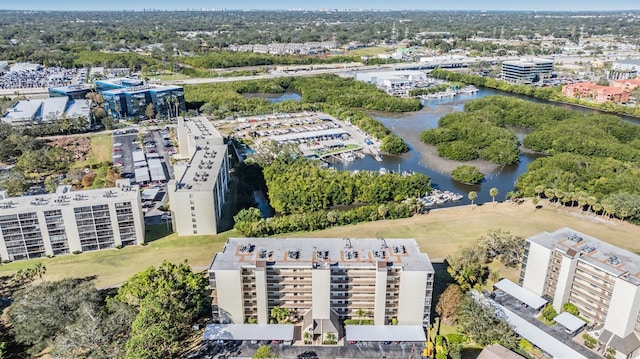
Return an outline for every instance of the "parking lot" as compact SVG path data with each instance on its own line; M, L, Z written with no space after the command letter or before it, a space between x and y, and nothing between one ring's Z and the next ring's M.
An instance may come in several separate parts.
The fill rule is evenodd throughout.
M170 165L170 155L175 152L174 144L169 137L169 131L165 129L163 130L152 130L141 132L137 129L133 128L119 130L113 132L113 161L114 165L120 168L120 173L123 178L130 178L135 183L140 185L144 188L156 188L159 190L157 195L153 200L143 201L143 210L145 214L145 222L148 224L158 224L170 222L170 218L157 208L167 203L166 188L166 181L170 179L174 178L174 173L173 169ZM160 159L164 173L165 181L153 181L153 179L138 184L135 176L136 165L133 158L135 152L144 153L147 160L151 158L156 158Z
M415 359L422 358L423 344L402 343L385 345L381 343L358 343L353 345L320 346L298 345L271 345L272 351L278 354L278 357L284 359L296 359L300 357L311 357L309 352L314 352L317 356L314 358L323 359L350 358L355 359L388 358L402 358L404 359L411 358ZM251 358L260 345L247 342L219 344L214 341L203 341L200 347L187 357L195 359L214 358Z

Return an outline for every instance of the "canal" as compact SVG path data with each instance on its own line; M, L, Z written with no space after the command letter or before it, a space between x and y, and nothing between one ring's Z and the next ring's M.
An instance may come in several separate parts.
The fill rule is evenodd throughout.
M462 201L447 205L470 204L467 195L470 191L476 191L478 196L474 203L492 202L492 198L489 194L489 190L494 187L498 189L499 194L496 200L503 201L507 192L514 190L516 179L526 171L528 164L540 156L521 152L519 164L500 167L496 170L485 174L485 180L477 185L471 185L463 184L453 180L448 174L437 171L422 154L418 149L425 146L419 139L419 133L424 130L437 127L439 118L446 114L456 111L462 111L467 101L493 95L512 96L538 103L546 103L586 113L596 113L598 111L568 104L553 103L538 99L520 95L516 95L495 90L482 88L476 94L464 95L448 98L423 100L424 107L419 111L411 113L394 114L388 113L377 113L372 116L378 120L404 140L410 147L410 152L399 156L389 155L382 155L383 162L379 162L370 156L350 162L341 162L331 165L339 170L360 171L365 170L378 171L382 168L392 171L411 171L423 173L430 177L435 188L457 192L465 196ZM264 97L273 102L280 102L286 100L300 100L300 96L296 93L289 92L280 95ZM619 116L627 121L640 125L640 120L635 118ZM521 141L525 133L517 133Z

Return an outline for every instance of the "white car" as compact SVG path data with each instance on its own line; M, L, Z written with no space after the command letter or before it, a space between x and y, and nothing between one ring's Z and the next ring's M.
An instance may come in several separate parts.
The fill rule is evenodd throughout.
M120 154L114 154L113 157L113 159L118 159L124 157Z
M122 146L122 143L113 143L113 147L117 147Z

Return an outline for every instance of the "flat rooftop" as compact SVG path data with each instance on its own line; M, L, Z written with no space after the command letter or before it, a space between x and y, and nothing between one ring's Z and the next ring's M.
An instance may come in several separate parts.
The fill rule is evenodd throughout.
M235 270L243 267L268 266L285 268L290 267L315 268L329 268L333 267L350 268L385 268L389 266L397 267L401 266L404 271L421 271L434 272L433 267L426 253L421 253L415 239L382 239L326 238L229 238L225 244L223 251L216 254L210 267L209 271L224 270Z
M187 131L187 135L191 137L195 142L194 151L191 155L186 169L181 177L175 181L175 187L171 190L180 191L211 191L215 185L220 170L227 153L227 148L222 137L207 118L201 117L185 118L178 120L178 131ZM191 150L187 148L180 148L181 152Z
M111 188L90 190L72 191L67 187L62 189L56 193L32 196L12 197L4 200L0 200L0 216L10 214L29 212L40 210L54 209L66 206L79 207L120 201L127 202L136 199L139 195L139 187L131 185L119 188L115 187Z
M67 108L66 115L67 118L74 118L85 117L89 119L91 113L90 106L92 101L86 100L76 100L74 101L70 101Z
M9 108L3 119L8 122L22 121L35 119L38 112L42 104L42 100L25 100L17 102L12 108Z
M148 85L138 85L134 86L115 89L107 90L103 91L104 94L117 95L117 94L128 93L133 94L137 93L152 92L158 92L178 90L182 90L182 87L167 85L168 86L162 85L146 84Z
M49 90L52 91L64 93L68 93L82 91L86 91L91 89L90 85L84 84L76 84L72 85L59 87L50 87Z
M66 97L53 97L42 100L43 107L42 110L42 121L55 120L61 118L65 111L67 103L70 100Z
M578 257L578 260L582 261L622 279L635 285L640 285L640 256L633 253L572 229L565 227L551 233L545 232L540 233L528 238L528 240L551 250L557 249L571 257Z

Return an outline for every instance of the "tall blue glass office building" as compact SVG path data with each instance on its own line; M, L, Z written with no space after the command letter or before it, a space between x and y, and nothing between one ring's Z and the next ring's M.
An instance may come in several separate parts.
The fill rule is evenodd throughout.
M146 109L149 104L153 104L155 114L159 117L164 118L177 116L181 113L186 111L183 88L177 86L143 85L140 80L122 79L117 80L97 81L96 86L98 90L103 96L107 115L114 119L135 118L146 118ZM114 86L119 86L121 87L106 89ZM130 84L136 84L132 86L126 86Z

